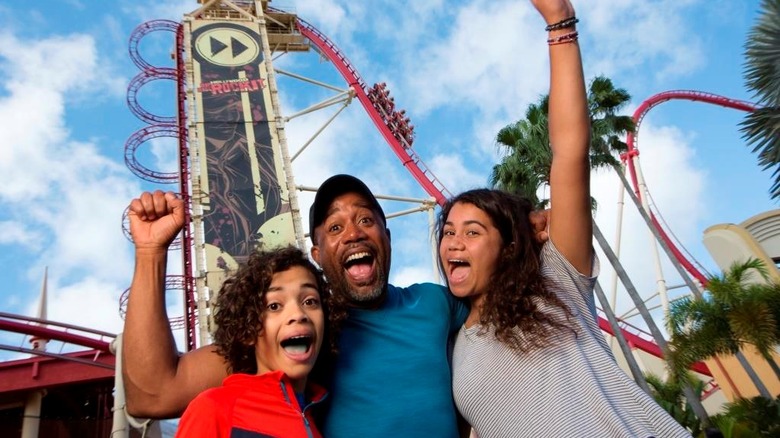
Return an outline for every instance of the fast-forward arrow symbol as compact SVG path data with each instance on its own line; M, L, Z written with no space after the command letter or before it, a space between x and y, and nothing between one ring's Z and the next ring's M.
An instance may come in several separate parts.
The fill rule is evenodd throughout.
M233 58L237 57L239 55L248 49L248 47L233 37L230 37L230 45ZM213 37L210 37L210 43L211 55L214 56L219 53L226 49L228 46L224 43L220 41Z

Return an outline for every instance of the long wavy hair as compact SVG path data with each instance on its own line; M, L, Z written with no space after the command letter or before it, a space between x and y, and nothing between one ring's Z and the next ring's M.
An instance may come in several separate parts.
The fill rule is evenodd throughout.
M264 298L270 286L274 274L285 271L297 266L307 269L316 279L326 323L323 343L315 369L320 368L319 364L329 355L328 344L331 351L335 350L336 341L331 329L329 306L329 290L321 272L307 257L302 251L294 247L290 246L270 251L252 252L246 262L230 277L224 281L216 301L214 318L217 328L214 334L214 344L218 354L226 360L232 372L257 374L257 366L255 352L255 343L261 330L265 309Z
M482 327L481 334L485 333L489 327L494 329L495 337L516 351L523 352L549 345L552 339L549 335L566 329L571 312L567 305L561 301L553 291L548 281L542 276L540 256L542 244L536 240L529 216L534 207L528 199L501 190L485 189L476 189L464 192L448 201L439 213L436 230L438 244L441 245L445 223L453 206L459 203L471 204L486 213L500 233L502 245L499 257L491 277L491 289L486 292L479 322ZM441 258L438 265L446 278Z

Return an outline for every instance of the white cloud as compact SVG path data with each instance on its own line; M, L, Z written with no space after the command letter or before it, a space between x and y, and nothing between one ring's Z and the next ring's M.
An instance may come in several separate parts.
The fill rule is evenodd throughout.
M129 15L133 15L139 18L139 23L152 20L163 19L168 19L178 21L182 18L184 13L189 13L194 11L202 5L189 0L175 0L177 1L155 2L132 3L127 5L122 5L121 8Z
M578 11L582 19L579 25L581 36L590 58L586 71L611 76L619 72L630 79L647 78L631 74L639 69L646 69L649 62L654 65L652 73L657 83L661 83L672 78L690 74L703 66L705 61L700 33L693 32L695 15L688 13L693 2L668 1L650 2L639 0L597 0Z
M419 283L425 283L434 281L433 269L432 264L430 268L420 267L406 267L394 270L390 283L400 287L406 287L412 284Z
M464 162L464 157L460 155L451 154L453 155L437 155L431 162L430 166L434 173L443 184L454 195L460 192L474 188L488 186L488 181L484 174L477 173Z
M468 105L478 109L478 114L496 115L517 114L521 109L517 103L530 100L547 84L546 57L547 48L543 42L544 34L535 30L543 24L529 4L513 2L475 2L458 10L449 34L442 40L422 45L420 53L409 54L407 68L415 70L408 76L410 93L416 97L415 109L424 113L443 105L452 106Z
M40 247L40 240L42 236L34 230L30 229L26 224L20 221L0 221L0 230L3 230L0 234L0 244L18 244L30 248L34 250Z
M179 165L179 145L177 139L168 137L163 137L150 140L146 146L150 148L155 162L147 164L141 163L156 172L171 173L178 173Z
M3 86L7 94L0 98L0 130L6 137L0 157L0 172L7 182L0 187L0 200L4 205L8 223L24 224L15 238L17 244L35 236L37 241L46 243L33 248L35 257L24 268L29 279L38 279L45 265L50 267L50 317L61 321L114 330L118 329L117 301L119 292L128 284L132 261L120 229L122 212L132 196L140 192L140 184L123 165L103 154L98 145L74 139L65 123L68 105L87 100L91 95L100 98L115 93L115 83L98 75L98 56L93 38L86 35L56 36L39 40L23 40L5 33L0 38L0 68L4 74ZM26 294L25 301L29 303L38 296ZM14 243L6 239L3 244Z
M74 323L79 326L116 333L121 331L122 322L119 316L119 297L122 291L116 289L116 284L102 281L95 278L86 278L82 281L63 285L51 284L49 297L48 318L53 321ZM37 314L37 301L28 309L27 314L32 315Z
M0 129L9 140L5 142L0 160L0 171L9 181L0 188L0 199L18 201L45 195L51 191L51 185L68 172L78 173L87 163L76 163L76 168L69 168L61 162L51 161L54 156L65 162L77 154L82 158L86 157L80 147L69 143L67 129L63 122L65 102L70 96L89 92L99 94L106 83L86 72L95 70L96 55L92 39L86 36L56 37L47 40L27 42L17 40L7 34L0 37L0 69L6 76L4 86L8 94L0 99ZM53 70L59 74L50 74Z
M346 5L342 6L339 1L327 0L315 2L310 2L306 1L298 2L295 7L289 9L281 5L272 5L284 10L291 10L296 14L316 27L328 35L332 35L334 31L341 29L345 26L349 26L350 21L347 17Z

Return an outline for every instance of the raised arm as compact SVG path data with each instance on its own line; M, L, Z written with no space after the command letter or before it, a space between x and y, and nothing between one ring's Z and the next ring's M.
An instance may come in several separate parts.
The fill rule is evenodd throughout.
M592 259L592 218L591 214L589 153L590 137L590 123L582 65L575 24L567 25L576 14L569 0L531 0L551 29L548 35L550 62L549 134L553 155L550 177L551 207L549 230L550 237L562 255L581 273L590 274Z
M135 248L136 263L130 290L123 334L123 370L128 412L133 416L158 418L178 416L198 393L207 388L219 385L227 373L226 366L221 357L213 353L212 347L207 347L179 356L171 330L165 307L165 279L168 247L184 225L184 203L172 193L157 191L153 193L145 192L131 202L128 215Z

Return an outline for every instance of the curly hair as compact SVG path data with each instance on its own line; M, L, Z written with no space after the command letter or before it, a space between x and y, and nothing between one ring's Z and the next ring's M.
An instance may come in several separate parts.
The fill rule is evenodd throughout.
M313 274L317 281L317 286L326 320L330 318L329 305L329 292L321 272L300 249L291 246L269 251L252 252L245 263L230 277L224 281L216 301L214 318L217 328L214 334L214 344L218 354L227 361L231 372L236 372L252 374L258 373L254 346L262 325L265 308L264 297L269 288L274 274L299 266L304 268ZM329 340L331 349L335 349L335 340L327 323L325 323L325 340Z
M536 240L529 216L534 207L528 199L500 190L477 189L464 192L448 201L439 213L436 230L439 247L442 241L445 223L453 206L459 203L471 204L486 213L500 233L502 246L497 264L491 278L492 288L486 293L480 316L483 333L490 327L494 329L496 338L516 351L525 352L551 344L549 333L561 331L569 327L567 321L572 314L568 306L559 299L541 273L540 253L542 245ZM444 273L444 268L440 258L439 267ZM551 310L543 311L543 307Z

